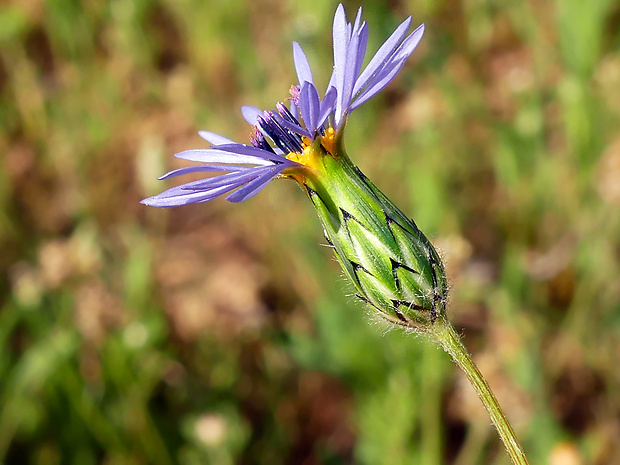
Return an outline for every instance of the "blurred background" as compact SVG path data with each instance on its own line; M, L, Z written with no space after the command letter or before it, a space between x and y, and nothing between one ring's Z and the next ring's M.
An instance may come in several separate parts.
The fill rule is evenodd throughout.
M0 464L245 464L509 464L477 397L441 349L375 322L340 274L310 203L294 182L277 181L248 202L236 206L223 200L168 210L148 208L137 202L172 185L155 179L167 170L185 165L171 154L208 145L195 134L204 128L244 142L250 130L238 111L244 103L271 109L295 81L291 40L303 44L318 81L326 83L331 71L331 24L337 1L228 0L4 0L0 12ZM620 4L614 1L396 0L364 2L372 53L406 15L426 24L426 36L396 81L351 116L345 137L352 160L409 215L443 252L451 281L450 315L513 422L532 463L553 465L620 464ZM360 5L346 1L350 18Z

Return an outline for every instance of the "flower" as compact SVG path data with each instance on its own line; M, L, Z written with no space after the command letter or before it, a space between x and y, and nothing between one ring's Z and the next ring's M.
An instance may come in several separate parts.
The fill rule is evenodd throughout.
M291 177L299 180L309 160L307 149L320 142L331 154L337 142L341 141L348 114L382 90L398 73L421 39L424 29L423 24L407 36L412 17L400 24L361 71L368 40L368 25L361 21L362 8L359 9L354 23L348 23L344 9L340 3L334 16L333 35L334 69L323 99L319 97L307 57L298 43L293 42L293 58L300 85L291 87L290 109L281 103L276 104L276 110L262 112L255 107L242 107L243 116L252 126L251 145L240 144L212 132L202 131L198 134L213 145L209 148L187 150L174 156L201 164L170 171L159 179L166 179L181 175L200 172L222 174L201 180L185 183L143 200L143 204L159 207L171 207L208 201L225 194L228 201L235 202L247 200L259 192L273 179L279 177Z
M348 23L343 6L339 5L334 18L333 33L334 68L324 96L320 97L306 56L299 44L293 42L293 56L299 84L290 88L290 107L277 102L275 110L262 112L254 107L242 107L242 115L252 126L249 145L239 144L211 132L200 132L201 136L212 144L212 148L190 150L180 153L179 157L203 164L169 172L163 178L195 172L222 172L226 174L180 185L142 201L148 205L167 207L207 201L225 194L228 201L237 202L251 198L276 177L292 178L304 187L322 223L326 237L345 273L356 289L359 298L373 307L387 320L413 329L426 330L432 327L438 317L444 318L448 287L442 262L432 244L409 218L403 213L351 162L344 147L343 134L349 114L384 88L398 73L421 39L424 29L420 26L407 36L411 17L400 24L362 70L368 39L368 25L361 21L361 7L353 23Z

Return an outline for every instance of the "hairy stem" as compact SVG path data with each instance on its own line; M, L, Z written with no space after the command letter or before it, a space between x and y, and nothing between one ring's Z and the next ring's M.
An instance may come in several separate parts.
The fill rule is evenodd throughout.
M498 432L501 439L514 465L528 465L528 461L522 448L519 443L511 425L502 410L488 383L475 364L452 325L443 317L438 319L430 333L434 338L452 358L457 365L462 369L481 400Z

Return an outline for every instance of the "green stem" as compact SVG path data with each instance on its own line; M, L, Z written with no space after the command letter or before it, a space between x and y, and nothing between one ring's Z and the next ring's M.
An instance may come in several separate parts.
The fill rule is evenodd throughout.
M514 465L528 465L527 459L508 420L502 410L488 383L475 364L452 325L444 318L440 317L436 322L431 333L434 338L444 349L464 372L480 398L498 432L501 439Z

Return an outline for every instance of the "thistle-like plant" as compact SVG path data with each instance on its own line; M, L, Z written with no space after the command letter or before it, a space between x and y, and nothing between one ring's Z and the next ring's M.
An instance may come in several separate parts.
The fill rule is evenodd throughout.
M326 237L345 273L357 291L357 296L390 322L428 335L442 346L465 372L487 409L514 464L526 464L527 460L510 425L486 382L474 364L448 319L446 312L448 286L442 261L432 244L410 219L395 205L352 163L345 150L344 135L349 114L380 91L394 79L423 36L424 26L420 26L408 34L411 17L402 22L362 69L368 41L368 26L361 18L361 7L353 23L348 23L343 6L338 5L333 24L334 69L322 99L314 82L310 65L300 45L293 42L293 56L299 84L290 87L290 106L278 102L275 109L263 112L253 107L242 107L242 114L251 126L250 145L237 143L220 135L205 131L198 134L213 145L209 148L189 150L179 153L177 157L199 163L167 173L161 179L197 172L214 172L220 175L179 185L142 201L146 206L169 207L209 201L223 195L231 202L244 201L258 193L274 178L292 178L305 189L320 218Z

